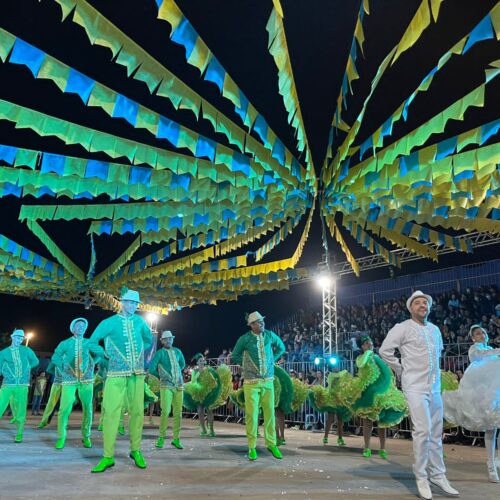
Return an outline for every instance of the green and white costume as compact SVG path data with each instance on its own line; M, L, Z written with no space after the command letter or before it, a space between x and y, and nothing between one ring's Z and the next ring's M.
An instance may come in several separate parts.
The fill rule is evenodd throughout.
M111 459L114 455L115 443L119 427L123 404L125 399L128 405L129 417L130 448L132 452L140 451L144 416L144 383L145 379L144 360L144 353L152 344L152 334L145 320L140 316L134 314L128 317L121 314L116 314L100 323L92 334L89 347L97 346L100 341L104 342L106 356L109 360L103 398L103 440L104 444L103 457Z
M173 439L179 439L180 435L182 416L183 394L183 370L186 364L182 352L175 347L161 349L156 352L151 362L149 369L150 375L156 376L160 381L160 401L161 411L159 437L165 437L168 426L168 417L171 411L173 416Z
M104 351L101 347L82 337L74 336L61 342L56 349L52 358L52 362L61 373L61 380L62 390L60 407L58 415L58 439L64 442L67 432L67 425L76 397L77 392L82 405L82 422L81 426L82 438L86 440L90 439L92 420L92 410L94 375L95 364L104 356Z
M17 347L10 346L0 351L0 372L3 377L3 381L0 391L0 418L2 417L6 409L10 404L14 416L17 429L16 441L21 441L25 423L26 417L31 370L39 365L39 360L33 351L28 347L21 345Z
M250 331L243 335L238 341L232 352L232 358L235 363L242 366L242 375L244 379L244 386L246 431L249 449L255 449L257 436L259 407L262 407L264 418L264 431L265 443L267 447L276 447L276 439L274 409L275 405L274 382L274 363L285 353L285 346L279 337L274 333L266 329L260 334L255 334Z

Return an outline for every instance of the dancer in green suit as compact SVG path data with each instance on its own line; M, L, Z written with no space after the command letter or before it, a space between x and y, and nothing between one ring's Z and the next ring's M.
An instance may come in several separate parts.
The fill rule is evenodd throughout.
M97 465L93 468L91 472L99 473L114 465L114 452L122 408L125 398L128 405L129 417L130 455L137 467L143 469L148 466L141 452L142 433L144 417L144 382L145 378L144 359L145 351L152 345L152 334L145 320L140 316L135 314L140 302L139 293L133 290L124 290L121 297L121 312L101 322L90 338L91 344L97 345L102 340L105 345L106 356L109 361L107 376L104 387L103 404L103 457Z
M3 377L3 381L0 391L0 419L10 403L17 427L17 433L15 439L16 444L22 442L23 438L23 432L26 419L27 404L31 370L39 365L39 360L30 348L21 344L25 336L23 330L17 329L11 334L11 346L0 351L0 372Z
M56 449L64 449L67 432L67 425L77 393L82 405L83 412L81 429L83 446L87 448L91 447L92 402L93 396L94 370L95 365L104 355L104 350L98 345L93 343L88 339L83 338L89 322L84 318L75 318L70 325L70 330L73 336L61 342L56 349L52 358L52 363L62 372L62 391L60 407L58 418L58 439L55 445Z
M281 459L282 455L276 444L276 435L274 410L275 406L274 383L274 363L285 353L285 346L279 337L274 333L264 328L264 318L259 312L252 312L247 319L247 323L251 330L239 338L232 352L232 358L235 363L242 366L244 382L246 432L248 441L248 459L257 460L256 442L257 436L259 407L262 407L264 418L264 433L266 446L275 458Z
M48 400L41 420L38 426L39 429L46 427L50 421L53 412L60 398L62 390L62 374L60 370L56 368L52 360L47 367L46 372L54 376L54 378L51 386Z
M183 375L182 371L185 366L185 359L180 349L173 347L174 336L171 331L164 331L161 336L161 341L163 349L158 350L153 358L148 372L160 379L160 397L161 413L159 435L156 445L157 448L163 448L168 424L168 417L172 409L173 416L173 439L171 443L176 449L183 449L183 445L180 441L180 435L182 414L183 396Z

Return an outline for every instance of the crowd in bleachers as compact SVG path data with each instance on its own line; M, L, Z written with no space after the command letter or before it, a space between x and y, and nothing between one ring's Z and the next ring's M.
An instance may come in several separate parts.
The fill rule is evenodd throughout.
M449 350L456 344L469 343L468 332L471 324L479 323L488 331L491 345L500 347L500 294L496 285L486 287L468 288L460 291L454 290L436 295L429 319L439 327L442 333L444 343ZM348 348L356 349L354 339L362 332L371 335L376 349L380 346L387 333L395 324L408 319L408 312L406 308L406 296L370 305L339 306L338 311L338 328L340 337L348 341ZM322 355L322 317L320 311L307 311L301 310L292 318L277 325L276 329L286 345L288 362L313 362L315 358Z

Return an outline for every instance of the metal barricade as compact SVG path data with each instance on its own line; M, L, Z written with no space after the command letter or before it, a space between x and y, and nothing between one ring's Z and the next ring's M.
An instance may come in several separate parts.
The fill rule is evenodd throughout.
M285 422L290 426L296 426L306 430L313 430L317 427L324 427L326 423L325 415L314 410L309 400L308 398L298 411L286 416ZM227 422L244 423L244 411L229 400L226 404L216 409L213 414L218 419ZM445 356L441 359L441 368L450 371L465 370L469 362L467 354ZM290 373L294 370L297 375L301 373L307 374L318 369L314 362L308 361L301 361L297 362L286 362L279 365ZM456 437L462 434L465 438L472 439L472 446L476 445L478 441L484 439L484 432L472 432L459 427L445 428L444 436ZM398 426L388 430L388 437L398 438L411 436L412 426L410 417L405 417ZM354 370L354 360L347 350L339 354L338 362L332 371L346 370L353 374ZM348 422L344 422L344 426L351 432L357 434L362 433L362 422L360 418L353 418ZM241 367L234 365L228 365L233 375L241 373ZM184 416L195 418L197 413L185 411ZM332 431L336 432L336 418Z
M465 438L472 439L472 446L475 446L478 441L483 441L484 443L484 432L476 431L470 431L464 428L460 428L462 429L462 434Z

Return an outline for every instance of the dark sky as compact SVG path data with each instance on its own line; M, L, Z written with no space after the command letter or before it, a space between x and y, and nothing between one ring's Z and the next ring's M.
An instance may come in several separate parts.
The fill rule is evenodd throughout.
M289 48L304 119L318 173L324 157L329 130L360 3L354 0L282 0ZM287 125L284 107L277 90L277 69L267 50L267 33L265 28L273 2L262 0L178 0L178 4L227 71L289 148L295 152L293 129ZM214 136L207 123L197 123L188 112L174 112L167 100L150 95L145 85L127 77L124 68L111 62L109 49L90 46L82 29L69 19L61 23L60 7L53 0L4 0L0 8L0 26L80 71L123 94L202 133ZM495 1L446 0L442 5L438 25L431 25L416 45L404 54L384 76L372 100L359 136L362 140L374 131L416 87L442 54L467 33L495 5ZM170 314L160 326L174 330L179 345L190 353L209 345L214 353L224 346L231 346L244 329L243 313L257 309L268 316L268 324L285 317L299 307L320 303L320 294L312 283L294 286L290 292L267 293L216 306L199 306ZM196 68L186 65L181 47L169 41L170 26L157 18L155 0L91 0L92 4L129 36L209 101L237 121L228 102L219 96L215 85L202 81ZM101 109L86 107L76 95L64 94L50 81L34 79L27 68L10 64L0 64L0 97L68 120L152 145L169 148L166 141L158 141L146 132L132 128L122 120L109 118ZM345 121L353 123L380 62L399 39L420 3L416 0L371 0L371 15L365 18L365 58L358 56L357 66L361 78L354 83L355 96L349 96ZM404 135L480 83L487 63L499 57L498 43L489 41L473 47L466 56L455 57L436 78L430 91L419 95L415 101L408 122L399 124L394 136ZM20 326L37 334L32 345L38 350L50 350L66 335L69 322L78 314L89 318L91 329L110 313L97 309L86 311L81 305L43 302L0 294L0 332ZM78 146L66 147L56 138L41 138L29 130L16 130L10 123L0 122L1 143L77 156L109 160L105 155L91 155ZM88 269L89 251L87 232L88 222L51 223L44 227L69 256L84 270ZM50 257L42 244L17 220L21 201L10 196L0 199L0 232L37 252ZM464 121L449 123L445 135L452 135L476 126L498 116L498 107L492 106L489 88L486 108L469 110ZM103 237L97 238L98 271L108 266L131 241L131 237ZM313 266L321 259L321 223L316 216L300 266ZM443 259L443 266L493 258L498 249L490 248L471 258L456 254ZM269 255L267 260L275 260L292 255L302 225L296 234ZM403 272L434 268L433 264L420 262L404 268ZM53 198L23 199L25 204L54 203ZM329 241L335 260L345 260L337 246ZM378 273L365 273L362 280L388 276L385 270ZM351 239L347 238L356 257L366 255ZM441 140L441 136L433 136L432 143Z

